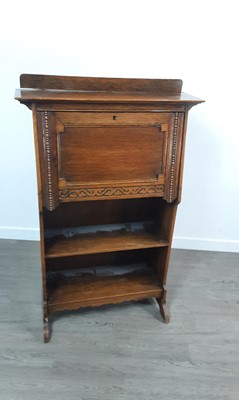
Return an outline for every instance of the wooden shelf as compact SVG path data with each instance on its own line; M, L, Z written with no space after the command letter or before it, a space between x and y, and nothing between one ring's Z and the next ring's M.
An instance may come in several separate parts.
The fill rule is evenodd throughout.
M162 292L162 291L150 267L143 269L135 270L134 272L112 275L96 275L87 273L77 277L63 277L62 275L56 279L55 284L51 282L51 288L49 291L48 308L49 312L77 309L81 307L96 306L107 304L121 303L121 302L133 300L140 300L145 298L154 297L159 298Z
M154 234L145 229L140 229L136 230L129 228L127 229L123 229L111 231L98 231L90 233L74 234L66 236L62 234L46 240L46 258L51 258L72 256L120 251L137 249L152 248L156 248L168 246L168 241L160 239Z

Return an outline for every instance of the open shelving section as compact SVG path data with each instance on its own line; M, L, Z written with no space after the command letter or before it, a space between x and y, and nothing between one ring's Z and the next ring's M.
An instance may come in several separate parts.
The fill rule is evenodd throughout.
M87 306L93 306L133 300L139 300L151 297L161 298L162 286L157 264L159 253L164 254L169 246L169 236L167 231L163 229L163 215L159 211L163 206L162 199L136 199L78 203L74 204L63 204L50 213L46 210L44 211L45 223L45 254L47 291L49 312L59 311Z
M110 225L100 229L100 227L90 227L90 229L79 228L74 230L62 229L47 232L48 235L55 233L55 236L46 239L46 258L61 257L90 254L137 249L163 247L168 245L168 241L159 238L155 233L151 232L141 224L128 224L119 226Z

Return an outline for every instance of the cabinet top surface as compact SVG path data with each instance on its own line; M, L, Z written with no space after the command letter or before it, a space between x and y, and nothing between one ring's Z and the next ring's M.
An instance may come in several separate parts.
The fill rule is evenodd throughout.
M204 101L181 91L182 85L182 81L177 79L136 79L114 78L99 78L71 77L40 75L23 74L20 78L21 89L17 89L15 98L23 103L46 102L88 102L99 103L103 102L126 103L159 103L184 103L197 104Z

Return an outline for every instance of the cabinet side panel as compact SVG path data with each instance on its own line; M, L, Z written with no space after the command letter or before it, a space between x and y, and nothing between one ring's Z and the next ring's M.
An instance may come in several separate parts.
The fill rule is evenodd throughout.
M184 160L185 154L186 136L187 130L188 114L188 110L185 114L185 115L183 123L183 134L182 139L181 154L179 170L179 176L178 195L178 203L182 202L181 201L182 191L183 178Z
M176 200L173 204L169 204L165 203L159 210L160 213L159 218L159 230L160 234L167 238L169 243L168 247L163 248L158 250L158 253L156 258L155 269L156 274L159 281L162 286L166 284L168 268L169 264L171 248L173 236L175 222L177 210L177 204Z
M36 164L37 176L38 191L39 213L40 237L41 264L42 268L42 285L43 307L44 321L46 321L48 317L47 300L46 277L45 253L44 238L44 232L43 209L42 186L42 179L40 165L40 150L39 143L38 116L34 104L32 108L33 116L34 137L35 149Z

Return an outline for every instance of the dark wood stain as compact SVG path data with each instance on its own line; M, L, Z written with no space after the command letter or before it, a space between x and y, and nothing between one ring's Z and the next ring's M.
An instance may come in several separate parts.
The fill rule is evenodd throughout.
M66 127L64 134L60 135L59 145L61 150L59 155L60 163L60 178L66 178L67 182L81 183L94 181L99 183L104 182L122 181L137 182L147 180L156 181L159 175L163 173L163 133L159 132L159 128L156 126L152 127L93 127L82 127L78 128L72 127ZM134 168L132 169L132 160L134 158ZM142 164L142 157L146 161Z
M130 231L125 229L112 232L101 232L85 234L77 234L70 237L65 237L62 235L57 236L52 239L47 240L46 251L46 258L63 257L78 255L101 253L108 252L139 249L164 247L168 245L167 240L161 239L155 235L152 234L146 230Z
M165 322L170 322L166 302L166 282L173 232L177 209L181 196L187 115L190 108L203 101L181 92L182 80L94 78L70 77L25 74L20 77L21 89L16 92L16 99L33 110L34 130L38 183L42 271L44 340L49 341L48 315L56 311L72 310L84 307L155 297L158 301L161 314ZM122 274L114 273L118 267ZM127 272L128 267L133 268L133 272Z
M22 74L20 77L20 83L21 87L26 88L51 89L87 91L97 91L136 92L166 92L176 94L181 93L182 84L182 80L178 79L142 79L108 78L77 77L67 76L56 76L29 74Z
M157 280L152 271L149 269L142 272L140 270L135 272L109 276L101 276L86 274L79 277L67 277L61 276L55 279L54 286L49 289L49 308L50 312L74 309L87 306L97 306L97 305L120 303L124 301L145 299L147 297L154 297L159 298L161 294L162 290L159 285Z

